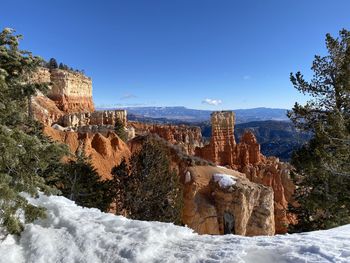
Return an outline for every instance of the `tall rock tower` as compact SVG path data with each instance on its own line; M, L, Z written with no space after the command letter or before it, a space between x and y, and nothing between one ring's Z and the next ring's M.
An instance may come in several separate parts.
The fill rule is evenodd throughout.
M212 135L211 139L212 151L212 160L220 164L228 165L232 165L234 162L232 153L236 145L234 134L235 116L232 111L219 111L211 113Z
M216 111L211 114L212 134L211 140L209 144L202 148L196 148L196 155L213 162L216 164L233 166L235 162L235 158L234 154L236 146L236 143L234 135L235 116L232 111Z

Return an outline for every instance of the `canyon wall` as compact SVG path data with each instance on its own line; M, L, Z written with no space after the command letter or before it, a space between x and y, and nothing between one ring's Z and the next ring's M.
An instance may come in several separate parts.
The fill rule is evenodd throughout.
M182 222L199 234L225 234L225 216L229 215L234 218L234 224L231 225L231 233L250 236L257 235L273 235L275 232L273 192L271 188L249 181L244 173L221 167L212 166L207 162L196 157L185 154L169 143L162 139L151 134L146 134L137 136L127 143L132 154L138 152L147 138L151 137L163 143L169 149L170 167L177 172L183 185L183 199ZM215 175L225 174L232 177L235 181L234 185L227 187L222 187L219 182L214 180Z
M47 97L54 101L58 109L62 111L67 113L80 112L94 112L94 106L92 98L92 79L80 73L68 70L40 68L37 72L35 72L31 78L31 81L38 83L50 83L50 89L47 95Z
M99 133L82 133L67 131L62 131L49 127L44 127L44 134L55 141L67 144L71 152L75 154L79 150L84 150L86 156L90 156L93 165L96 169L99 175L104 179L111 179L111 171L113 167L119 165L123 158L129 159L131 154L127 145L113 132L108 132L106 136Z
M184 153L191 155L195 155L195 148L203 146L202 140L201 129L198 127L182 125L170 125L150 124L135 122L128 122L128 126L134 128L136 134L142 134L149 133L156 134L160 137L171 143L171 144L179 146Z
M275 222L276 233L286 233L288 229L288 225L296 223L296 219L292 214L288 213L288 204L296 204L292 197L295 187L290 177L291 166L287 163L280 162L278 158L268 158L262 155L260 151L260 146L252 132L246 131L242 136L239 143L236 143L233 132L234 130L234 112L213 112L211 117L212 123L212 137L210 143L204 147L196 149L196 155L204 159L209 160L218 165L226 166L244 173L250 181L272 187L274 192Z
M65 112L94 112L94 106L92 98L92 79L80 73L69 71L57 69L53 69L51 72L51 80L52 86L50 91L47 96L57 103L58 108Z
M78 128L78 127L95 125L100 126L106 126L108 125L113 126L119 121L123 126L127 126L127 114L126 110L106 110L102 111L86 112L77 113L65 114L62 118L60 125L64 127L74 128Z

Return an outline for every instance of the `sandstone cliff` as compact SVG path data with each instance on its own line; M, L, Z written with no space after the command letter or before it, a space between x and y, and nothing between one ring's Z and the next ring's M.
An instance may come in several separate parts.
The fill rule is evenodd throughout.
M240 235L273 235L275 231L274 221L273 192L271 188L258 184L250 182L243 173L220 167L210 166L209 163L196 157L187 155L182 152L164 139L158 137L169 149L170 153L171 167L178 173L183 184L184 195L183 214L183 223L193 229L200 234L225 234L225 222L224 217L228 214L235 218L235 224L231 230ZM223 188L212 180L213 175L218 173L231 175L236 177L237 183L232 188L228 189ZM140 135L129 141L128 145L132 153L138 152L142 147L143 143L149 135Z
M66 131L60 131L50 127L44 127L44 134L50 137L54 140L68 145L71 152L75 154L80 147L85 151L86 155L91 157L92 163L101 177L105 179L111 179L111 170L115 165L119 165L123 158L128 159L131 154L126 144L114 133L110 132L105 136L98 133L81 133Z
M127 123L127 114L126 110L104 110L102 111L89 112L83 113L77 113L65 114L62 118L60 123L63 127L76 128L87 126L91 126L95 125L100 126L114 126L118 120L125 127Z
M78 112L94 112L94 106L92 98L92 79L80 73L64 70L59 69L55 69L49 70L45 68L41 68L31 77L31 81L39 83L50 83L50 90L47 95L50 99L54 101L59 110L67 113Z
M195 166L189 168L185 175L185 186L183 218L183 222L200 234L227 234L231 233L241 235L253 236L258 235L273 235L275 232L273 198L273 192L271 188L259 184L253 183L246 179L244 174L229 169L209 166ZM221 176L224 178L231 175L233 184L226 186L214 177Z
M281 162L276 158L267 158L261 154L259 145L253 133L248 131L243 134L239 143L236 143L233 132L234 128L234 112L214 112L212 115L212 137L210 143L204 147L196 149L196 155L200 157L213 162L218 165L226 166L239 171L245 173L250 181L272 187L274 194L274 198L276 233L286 233L288 225L295 223L295 219L292 215L288 213L288 204L294 204L293 195L295 187L290 178L290 172L292 168L289 164Z
M202 147L203 143L202 142L202 137L200 127L181 125L168 125L152 124L148 124L136 122L129 122L127 126L134 127L136 134L140 134L151 133L156 134L167 141L174 145L176 145L180 147L184 153L191 155L195 155L195 149L198 147Z
M64 115L65 113L59 109L56 105L54 101L53 101L47 97L41 94L37 96L32 98L32 112L35 119L47 126L52 126L52 124L59 122Z

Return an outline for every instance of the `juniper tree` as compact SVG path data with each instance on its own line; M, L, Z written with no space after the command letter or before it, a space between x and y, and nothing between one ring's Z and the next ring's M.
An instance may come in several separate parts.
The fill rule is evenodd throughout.
M299 215L299 223L293 230L302 231L328 228L350 223L350 100L350 32L344 29L339 32L339 37L335 38L328 34L326 36L326 46L329 53L325 56L315 56L312 66L314 74L310 82L306 81L301 73L291 74L291 80L295 88L299 91L312 97L305 105L295 104L294 108L288 114L290 118L299 129L313 132L313 137L310 142L293 154L292 163L297 169L299 174L297 182L296 198L301 206L293 210Z
M20 50L19 45L20 35L15 35L13 30L6 28L0 34L0 153L0 226L4 226L8 233L18 233L23 229L23 225L19 218L23 215L25 222L31 222L36 218L45 214L42 208L31 205L27 201L20 193L25 192L33 196L37 196L39 190L49 193L54 190L46 185L44 177L56 174L60 168L58 164L62 156L67 152L65 147L53 143L42 135L39 124L32 119L29 113L31 97L39 90L43 91L47 89L47 85L31 83L29 77L42 63L42 59L33 55L27 51Z

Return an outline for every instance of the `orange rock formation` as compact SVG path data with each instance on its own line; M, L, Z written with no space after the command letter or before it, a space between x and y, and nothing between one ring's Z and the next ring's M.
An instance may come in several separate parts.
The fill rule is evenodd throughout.
M227 221L227 216L231 217L232 222L229 233L248 236L263 235L274 235L275 231L273 196L273 192L271 188L251 182L245 178L244 174L225 168L209 166L195 166L189 168L185 174L183 220L184 223L200 234L222 234L226 233L225 228ZM215 176L220 174L231 175L235 183L230 187L222 187L218 182L214 180Z
M243 235L273 235L275 232L273 192L271 188L255 183L249 181L243 173L222 167L210 166L204 161L192 156L186 155L174 147L164 141L168 148L170 153L171 166L179 175L184 188L184 200L182 217L183 223L193 229L200 234L224 234L225 214L229 213L235 218L235 222L232 228L236 234ZM235 177L236 184L230 188L223 188L212 180L214 174L224 174L231 175ZM132 153L138 152L142 147L145 140L149 135L141 135L136 137L128 142L129 147Z
M128 147L115 133L111 132L104 136L99 133L81 133L57 130L51 127L44 127L44 134L50 137L54 140L68 145L72 153L76 153L79 148L84 149L86 155L91 157L92 163L101 177L105 179L111 179L111 170L114 166L119 165L123 158L128 159L131 154Z
M295 187L290 178L289 174L292 167L286 163L280 162L278 158L268 158L262 155L260 151L260 147L253 133L248 131L243 134L240 142L236 144L233 132L234 130L234 112L216 112L212 113L212 137L210 143L204 147L196 149L196 155L213 162L218 165L226 166L239 171L245 173L250 181L269 186L274 190L275 216L276 233L286 233L288 225L295 223L295 219L292 215L288 213L288 204L294 204L293 195Z
M81 73L70 71L58 69L54 69L50 70L45 68L41 68L31 77L31 81L39 83L50 83L50 90L47 96L53 101L54 101L58 109L62 111L67 113L78 112L94 112L94 106L92 98L92 79L86 76Z
M193 155L195 154L195 149L202 146L202 136L200 128L198 127L182 125L168 125L152 124L148 124L136 122L130 122L127 124L135 129L136 134L140 134L151 133L156 134L167 141L175 145L179 146L186 154Z

